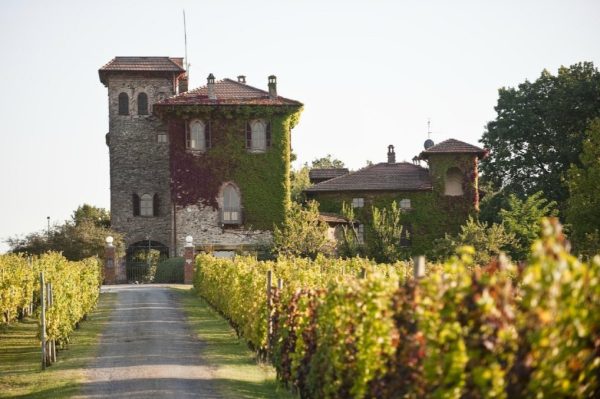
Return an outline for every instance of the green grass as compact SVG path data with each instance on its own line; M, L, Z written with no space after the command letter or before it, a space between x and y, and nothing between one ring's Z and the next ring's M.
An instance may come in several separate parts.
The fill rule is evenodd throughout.
M235 332L227 322L201 298L190 290L177 289L181 303L186 314L189 324L205 344L203 356L208 364L215 367L215 376L217 387L224 397L231 398L294 398L289 392L276 381L275 372L271 365L257 363L254 353L250 351L245 341L238 338Z
M37 335L39 326L36 319L27 319L23 322L15 323L8 326L0 326L0 397L23 398L65 398L76 394L85 377L85 366L95 357L99 336L108 320L116 299L116 294L101 294L98 308L88 316L87 321L80 323L80 328L74 331L68 349L59 351L57 356L58 361L44 371L41 370L41 362L40 345Z

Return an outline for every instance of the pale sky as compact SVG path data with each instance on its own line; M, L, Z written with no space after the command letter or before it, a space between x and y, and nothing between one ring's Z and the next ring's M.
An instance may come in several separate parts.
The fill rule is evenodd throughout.
M299 124L292 132L293 151L298 155L296 166L330 153L354 169L364 166L367 160L385 162L388 143L396 146L397 160L409 160L420 151L427 136L427 120L431 117L432 139L437 142L451 137L477 145L487 122L494 119L498 88L536 79L544 68L555 74L559 66L590 60L600 67L600 0L531 1L324 1L217 1L151 0L129 1L42 1L0 0L0 86L5 94L0 97L2 194L0 198L0 239L46 228L47 215L54 224L64 221L78 205L86 203L109 208L109 162L104 137L108 129L106 88L99 82L97 70L115 56L184 56L182 10L186 9L191 87L203 86L210 72L220 79L245 74L250 85L266 89L268 75L277 74L279 95L302 101L306 105ZM8 248L2 242L0 253Z

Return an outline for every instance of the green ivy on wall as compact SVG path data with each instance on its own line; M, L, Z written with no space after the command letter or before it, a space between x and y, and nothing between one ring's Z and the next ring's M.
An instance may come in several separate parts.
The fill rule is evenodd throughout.
M282 222L290 200L290 131L297 124L302 108L295 106L255 106L196 105L175 107L163 111L168 115L169 126L171 183L172 200L175 204L182 207L200 203L217 209L217 197L222 184L229 181L234 183L240 188L245 227L262 230L271 230L274 225ZM265 153L251 153L246 150L245 124L252 119L265 119L271 123L271 145ZM186 150L185 123L195 118L210 122L211 147L205 153L193 153Z
M310 197L318 201L320 211L341 214L343 203L351 204L353 198L364 198L364 207L354 209L356 219L365 225L365 241L369 240L372 215L372 206L379 208L390 207L394 200L399 204L402 199L411 199L411 209L403 212L401 222L411 226L412 231L411 246L406 249L407 255L430 255L433 248L433 240L443 237L445 233L456 234L471 214L475 213L478 200L476 164L476 157L457 154L439 154L431 157L430 164L433 189L426 191L412 191L408 192L388 191L323 192L311 193ZM448 169L457 166L463 173L463 196L444 196L444 178Z

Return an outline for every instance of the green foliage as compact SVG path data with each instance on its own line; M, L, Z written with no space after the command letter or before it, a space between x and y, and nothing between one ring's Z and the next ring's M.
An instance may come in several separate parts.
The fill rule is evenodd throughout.
M541 191L527 197L524 201L513 195L509 195L507 209L500 209L500 217L505 230L509 234L514 235L516 243L506 248L510 256L515 260L524 260L529 253L532 243L539 238L541 231L540 221L545 217L557 216L558 212L555 201L549 201L544 198Z
M319 158L312 161L312 168L330 169L333 168L345 168L344 162L338 159L334 158L333 159L331 154L327 154L325 157Z
M104 257L106 236L112 236L119 255L122 256L124 252L123 236L106 226L110 219L109 213L104 209L84 204L74 211L70 219L61 225L54 226L50 231L43 231L31 233L23 238L19 237L8 238L7 242L13 253L21 253L33 255L39 255L49 251L60 252L69 260L76 261L95 256Z
M232 181L240 188L242 204L244 211L244 225L248 228L264 230L270 230L274 223L278 224L283 222L285 212L290 200L290 131L298 121L301 110L298 106L287 107L254 106L193 106L161 111L173 114L169 127L170 141L170 167L172 175L171 189L178 194L174 201L178 206L186 206L200 203L216 209L219 190L224 182ZM203 153L191 153L185 149L185 121L196 117L211 123L211 148ZM247 121L257 118L267 119L271 124L271 146L265 153L251 153L246 148L245 128Z
M157 264L157 268L154 280L155 283L177 283L183 281L184 277L183 278L184 263L185 261L183 257L173 257L161 261Z
M337 248L338 256L345 258L350 258L363 255L365 254L365 249L363 244L359 242L357 227L357 222L355 218L354 208L350 205L344 202L343 201L342 206L341 215L350 223L341 226L342 231L341 238L338 243Z
M290 175L291 197L292 201L299 203L303 203L306 199L305 197L304 190L310 186L309 172L310 170L306 164L298 170L292 170Z
M521 197L542 191L549 200L557 201L560 209L564 209L568 194L562 179L571 164L582 166L578 156L581 152L584 139L584 131L590 120L600 115L600 73L590 61L566 67L561 67L556 76L544 70L539 78L532 82L526 81L515 88L503 88L499 90L498 104L495 108L498 115L496 120L489 122L481 141L490 152L489 156L482 161L481 168L484 176L498 188L505 188L507 193L513 193Z
M430 265L427 275L419 280L407 278L411 269L408 264L375 265L363 260L281 258L276 262L259 262L254 259L239 257L232 261L202 255L197 258L196 290L233 322L239 332L259 350L271 342L271 357L280 379L304 398L508 398L529 397L552 398L591 398L600 395L600 255L589 264L580 262L568 252L568 244L557 221L543 219L542 238L534 243L529 264L520 270L501 256L483 268L476 265L477 256L474 248L464 247L443 265ZM264 286L266 270L284 281L282 290L272 287L272 336L266 337L267 306ZM366 278L357 278L358 270L367 269Z
M369 256L379 262L394 262L398 260L403 256L403 252L400 246L403 228L402 223L402 211L394 200L389 207L382 208L372 207L371 232L367 247Z
M274 226L274 240L275 250L278 254L288 256L304 256L314 258L320 253L331 253L331 244L327 237L327 232L328 228L327 224L319 219L318 203L312 201L308 203L306 208L295 202L291 204L286 213L286 217L282 227Z
M506 230L502 224L493 224L489 227L484 223L470 217L467 221L461 228L460 232L456 235L452 235L446 234L443 239L436 240L435 245L435 254L437 259L442 260L450 258L458 249L464 246L469 246L475 248L474 261L476 265L486 265L492 260L498 257L500 253L516 247L518 243L513 232L506 232Z
M46 283L52 283L53 289L53 305L46 310L47 339L55 339L61 345L68 343L68 338L78 322L95 307L98 299L102 279L101 264L97 258L91 258L76 262L67 261L61 254L52 252L28 259L22 255L14 254L0 255L0 314L4 315L5 322L10 322L32 302L37 306L40 301L40 292L39 275L43 270Z
M582 254L589 256L600 252L600 193L598 188L600 183L600 118L596 118L590 125L586 133L586 138L583 144L583 150L580 156L581 166L572 165L568 172L568 184L570 195L567 211L567 222L572 226L572 236L576 251Z

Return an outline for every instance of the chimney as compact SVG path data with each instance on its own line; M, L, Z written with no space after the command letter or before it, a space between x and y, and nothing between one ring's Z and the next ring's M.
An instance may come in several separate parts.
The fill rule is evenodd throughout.
M240 75L237 77L238 83L246 84L246 76L244 75Z
M180 94L184 93L188 91L188 78L187 73L186 75L178 79L178 94Z
M277 97L277 80L275 75L272 75L268 77L268 84L269 98L272 99L276 99Z
M396 162L394 147L393 145L389 145L388 147L388 151L387 155L388 159L388 164L395 164Z
M214 74L210 73L207 79L208 98L211 100L216 100L217 98L215 92L215 79Z

